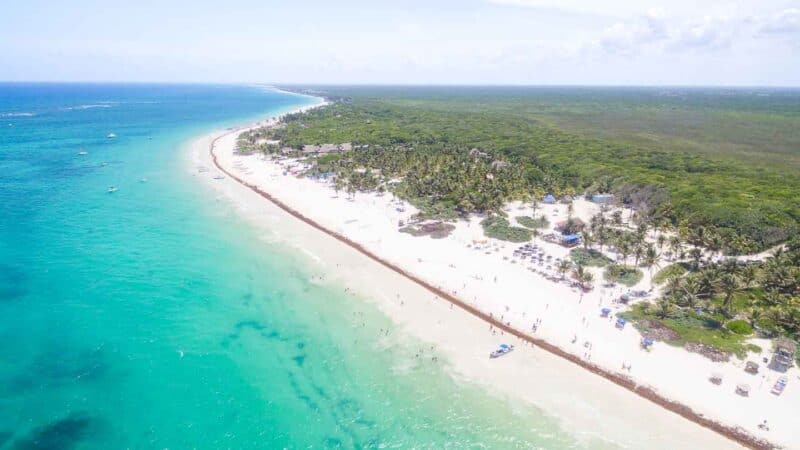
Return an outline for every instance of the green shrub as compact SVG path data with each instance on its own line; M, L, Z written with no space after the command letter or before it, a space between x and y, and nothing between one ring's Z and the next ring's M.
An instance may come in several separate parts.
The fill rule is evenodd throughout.
M618 264L614 264L607 267L604 273L604 278L608 281L613 282L617 282L630 287L638 283L643 278L643 273L639 270L630 266Z
M611 263L611 259L601 253L597 250L591 249L587 250L583 248L576 248L570 251L570 257L574 263L585 266L604 267Z
M747 351L757 353L762 353L763 349L759 346L755 344L749 343L750 344L746 344L746 347Z
M751 326L747 322L743 320L732 320L725 325L726 328L732 332L741 335L748 335L752 334L753 330Z
M673 264L665 267L658 271L653 277L653 282L656 284L661 284L672 277L681 276L687 272L686 268L679 264Z
M530 241L532 237L532 231L524 228L509 226L509 221L502 217L490 217L483 220L480 224L484 227L484 232L487 237L518 243Z
M515 218L517 223L531 229L538 229L545 228L549 227L550 221L543 215L536 218L533 218L529 216L519 216Z

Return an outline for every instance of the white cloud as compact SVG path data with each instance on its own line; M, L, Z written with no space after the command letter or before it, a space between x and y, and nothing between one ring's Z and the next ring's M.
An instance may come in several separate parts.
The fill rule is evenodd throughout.
M607 27L600 33L585 44L585 49L620 55L634 55L644 53L681 53L689 51L715 51L729 47L741 35L745 35L751 27L750 20L740 19L733 19L727 16L708 16L698 19L687 19L668 16L660 9L655 9L631 19L617 22Z
M667 25L664 20L662 11L653 11L632 21L618 22L605 29L596 41L600 48L611 53L631 53L644 46L650 45L662 41L668 37Z
M762 19L762 24L759 30L763 33L771 34L794 33L800 33L800 9L794 8L789 8Z
M678 51L694 49L699 50L717 50L730 46L736 36L742 29L744 24L740 22L734 22L724 17L707 17L701 21L687 23L675 30L670 43L670 48Z

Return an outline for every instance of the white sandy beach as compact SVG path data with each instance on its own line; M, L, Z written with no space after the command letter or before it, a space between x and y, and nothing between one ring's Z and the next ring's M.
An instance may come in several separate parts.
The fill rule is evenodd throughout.
M385 259L519 330L533 334L532 323L541 320L535 336L612 371L622 373L705 416L789 448L800 448L794 427L800 422L800 381L796 367L789 371L789 386L780 398L769 391L779 374L763 367L757 376L743 372L744 360L717 364L699 355L658 342L649 353L641 349L639 333L630 325L619 331L611 319L599 316L602 306L618 310L612 300L622 291L599 288L584 295L565 284L553 282L530 270L530 263L512 263L511 253L518 245L484 238L478 219L460 223L450 237L436 240L397 232L398 220L406 220L415 212L412 206L394 201L391 195L357 194L350 200L343 192L337 196L329 184L288 174L286 167L261 155L242 156L233 153L238 132L225 131L202 137L191 144L191 171L217 191L216 201L230 201L271 236L301 250L328 284L350 287L361 298L374 303L410 335L435 345L455 379L476 383L507 399L527 402L562 420L565 428L585 437L587 442L607 441L610 447L669 449L679 448L730 449L738 445L560 357L512 338L493 333L485 322L439 299L426 289L294 217L216 169L208 151L212 141L221 135L214 148L220 166L290 206L324 227L346 237ZM487 354L503 342L517 345L517 350L505 357L490 361ZM565 205L541 206L553 223L567 213ZM565 256L568 249L540 241L536 242L555 258ZM576 216L589 216L594 205L577 201ZM752 389L749 398L733 393L739 383L748 383ZM723 375L723 382L718 387L707 380L715 372ZM530 214L513 204L511 216ZM769 432L757 427L768 419ZM211 170L198 173L197 166L205 166ZM472 244L485 240L480 251ZM761 362L761 354L748 359ZM623 372L624 362L632 368Z

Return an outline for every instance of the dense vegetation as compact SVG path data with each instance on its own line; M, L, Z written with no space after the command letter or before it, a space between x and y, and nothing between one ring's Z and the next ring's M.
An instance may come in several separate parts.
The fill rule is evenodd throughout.
M595 267L604 267L611 263L611 259L606 256L598 250L592 249L577 248L570 251L570 258L575 264L584 266Z
M487 236L518 242L528 241L535 234L537 204L547 192L559 197L609 192L636 213L624 221L620 211L595 216L582 232L583 249L573 250L571 261L561 261L557 270L588 286L592 278L585 266L605 266L604 278L634 286L643 276L642 268L652 274L664 257L673 263L655 274L655 281L665 286L663 296L654 302L637 303L627 314L642 329L672 343L707 346L717 352L743 354L750 331L765 336L800 337L800 269L798 244L788 240L800 231L800 146L800 93L778 93L767 99L740 92L696 92L674 98L652 90L587 90L384 88L331 88L327 93L336 103L326 108L289 116L282 128L245 134L241 147L272 152L300 152L304 145L352 143L354 150L317 155L310 175L335 174L334 186L351 194L363 190L388 191L416 205L424 218L452 219L478 213L487 217L482 224ZM766 250L788 242L786 249L761 262L745 263L720 257ZM514 227L500 209L512 200L530 201L535 215L515 218ZM257 145L257 139L276 139L280 145ZM604 251L613 251L615 261L603 255Z
M627 286L633 286L641 280L643 276L642 272L635 267L619 264L612 264L607 267L604 272L604 278L610 282L620 283Z
M737 353L745 349L742 337L756 330L760 335L769 337L786 336L796 339L800 338L800 239L795 239L763 261L744 263L731 259L719 261L707 260L679 265L679 270L668 268L664 295L655 303L642 305L634 309L632 318L658 323L678 333L686 342L698 342Z
M481 224L487 237L513 242L518 243L530 241L533 236L533 234L531 230L524 228L511 226L508 220L502 217L495 216L484 219Z
M402 180L392 191L416 204L430 215L451 218L465 213L495 211L508 200L538 198L545 193L578 194L611 191L646 218L690 230L702 227L728 253L746 253L770 248L797 232L800 219L800 179L794 172L763 166L755 167L736 158L711 158L690 152L657 150L622 140L609 140L567 131L541 118L542 113L532 106L548 102L555 110L553 93L504 89L455 92L421 88L417 90L337 88L330 93L347 98L331 107L289 117L287 126L274 134L283 144L297 148L305 144L352 142L361 148L331 160L328 168L342 174L343 188L372 189L391 178ZM795 136L800 120L800 105L793 108L790 100L779 103L773 128L782 123L786 136ZM736 107L745 107L724 97L704 97L708 105L683 105L678 111L694 114L711 109L733 116ZM664 108L678 108L671 97L657 97L646 104L655 109L658 101L665 101ZM607 110L624 109L625 95L608 103ZM560 106L574 110L585 107L587 115L594 108L577 103ZM760 118L772 113L754 104ZM707 123L709 133L716 133L716 123ZM786 156L797 149L780 147Z
M535 218L528 216L519 216L514 219L519 223L519 224L528 228L535 229L539 229L548 228L550 224L549 220L543 215Z

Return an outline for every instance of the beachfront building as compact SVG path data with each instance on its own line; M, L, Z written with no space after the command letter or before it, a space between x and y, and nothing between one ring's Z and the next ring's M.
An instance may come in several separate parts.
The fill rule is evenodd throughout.
M775 352L772 360L771 367L775 370L782 372L786 371L794 364L794 356L796 351L796 347L795 343L787 339L778 339L775 344Z
M581 235L576 233L577 234L564 234L548 233L541 237L544 241L553 243L561 245L565 247L573 247L579 245L581 242Z
M302 152L305 154L325 154L339 152L344 152L352 150L352 146L351 143L344 143L342 144L329 144L313 145L309 144L303 145Z
M556 223L555 230L565 235L578 233L584 230L585 224L581 219L577 218L570 218L570 219Z
M591 199L593 203L602 204L609 204L613 202L615 197L613 194L594 194Z
M581 240L581 236L578 234L568 234L562 236L560 243L562 246L569 247L574 247L580 244Z

